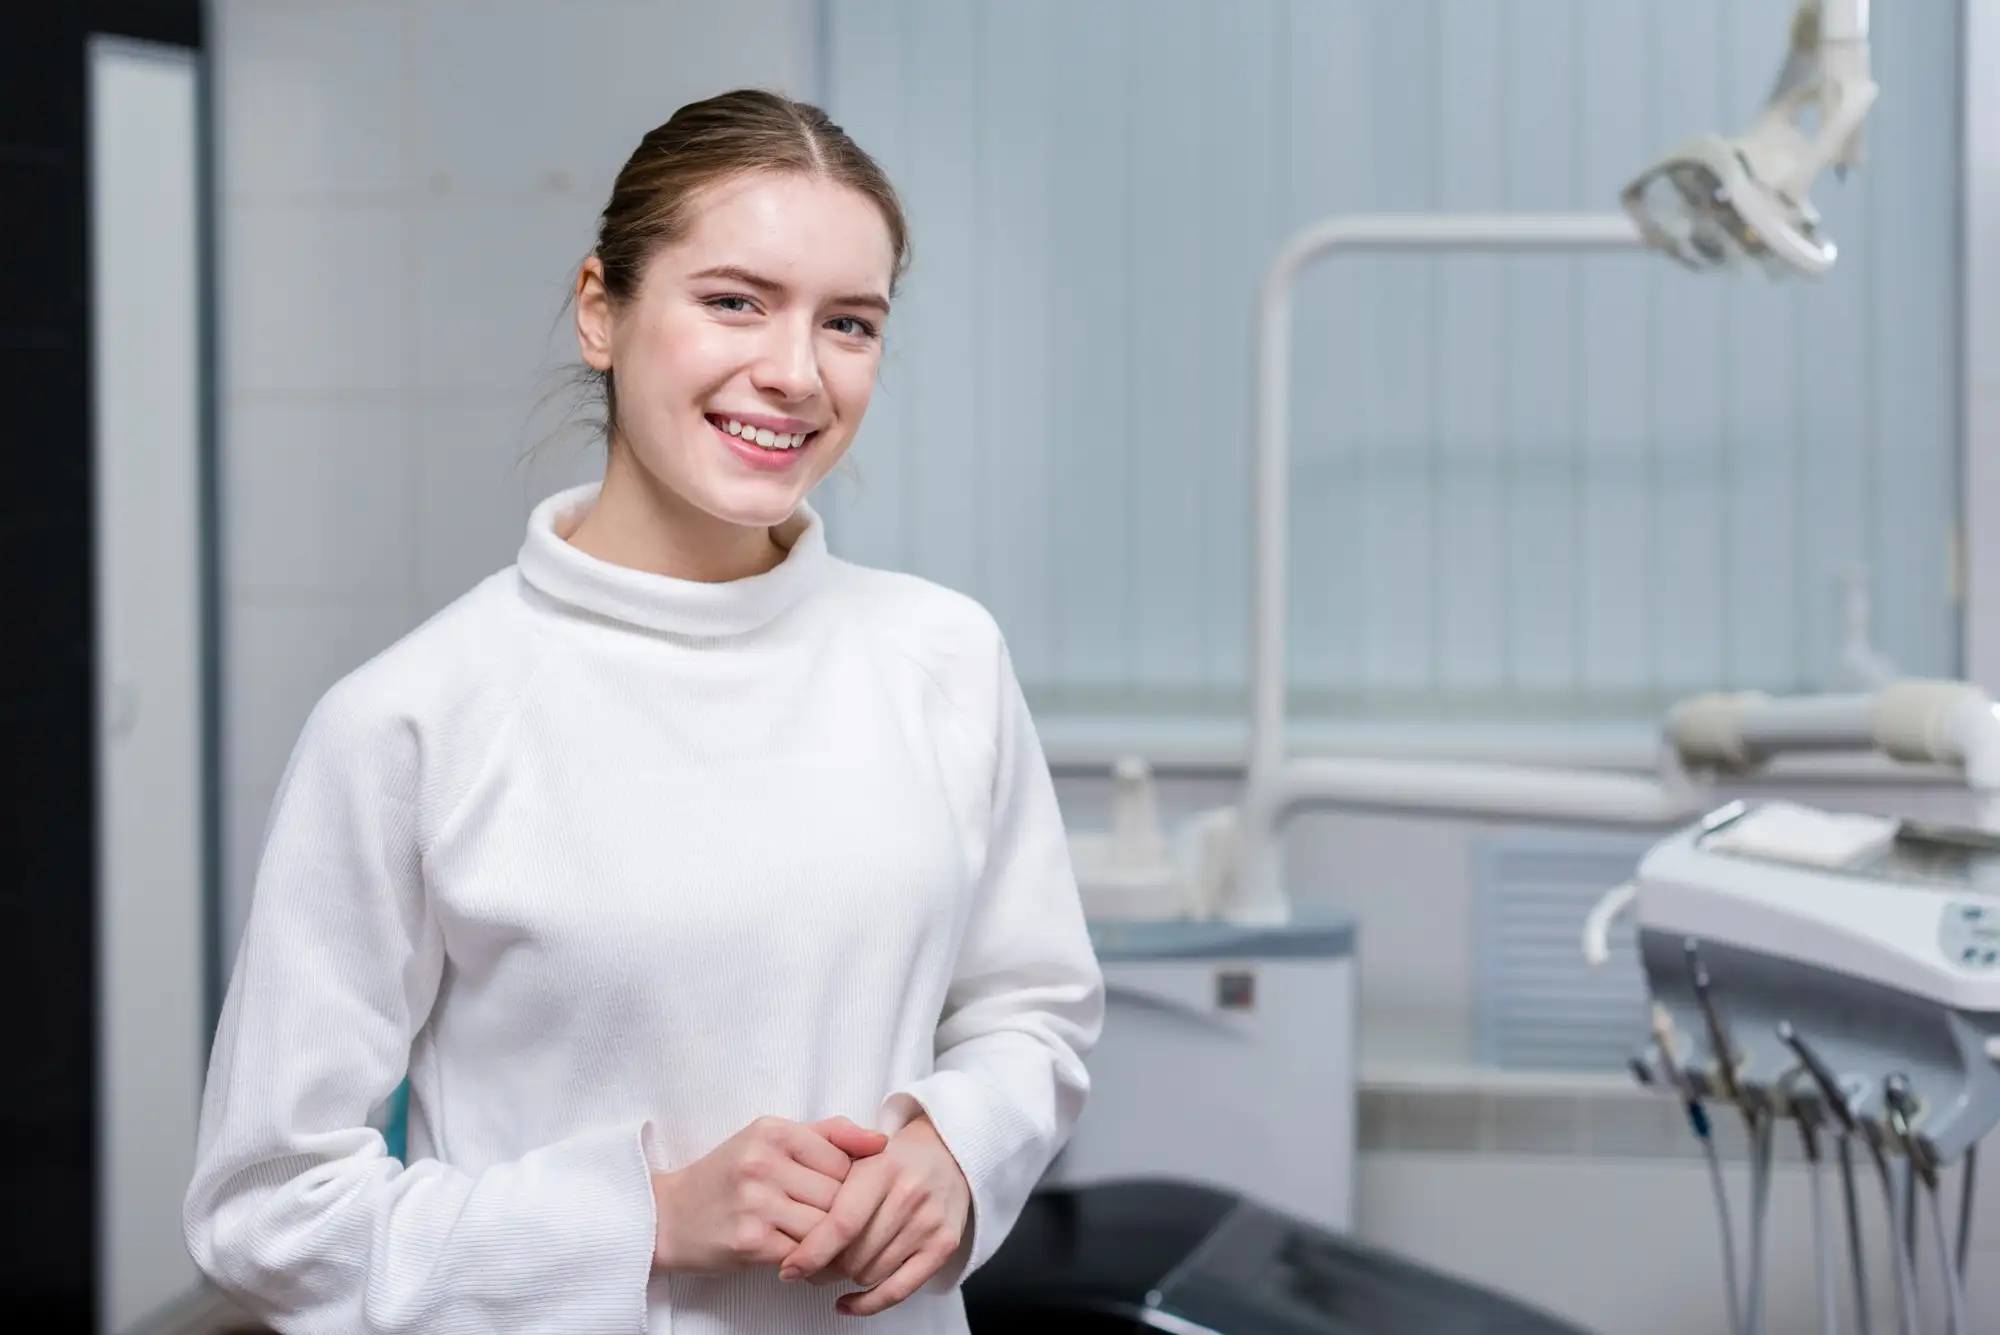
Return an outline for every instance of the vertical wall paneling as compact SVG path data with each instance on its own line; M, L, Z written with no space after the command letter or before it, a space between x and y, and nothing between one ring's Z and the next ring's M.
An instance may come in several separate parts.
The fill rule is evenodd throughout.
M1733 372L1755 374L1754 367L1734 368L1720 355L1730 283L1655 264L1649 356L1656 377L1649 497L1655 542L1649 593L1655 608L1654 685L1676 695L1716 684L1722 667L1727 594L1721 578L1722 537L1720 505L1724 474L1722 401ZM1647 9L1647 51L1655 67L1648 92L1655 125L1677 137L1729 123L1718 63L1722 55L1723 5L1652 5Z
M836 477L827 484L822 501L830 531L846 556L864 563L906 568L912 564L907 522L905 454L914 441L909 415L913 376L922 365L911 354L927 335L914 311L914 289L921 278L908 278L889 321L880 380L862 429ZM868 147L896 183L915 226L919 254L946 243L941 234L927 241L921 221L922 184L913 178L906 129L913 86L909 65L923 53L905 53L906 32L918 7L880 4L829 4L825 24L829 84L827 92L831 113ZM952 238L961 250L971 251L970 237Z
M908 292L909 323L925 335L902 346L900 398L904 408L908 551L912 562L954 587L983 586L978 517L993 452L985 416L987 361L977 279L991 218L981 206L979 159L967 149L982 139L979 115L987 72L981 60L936 60L934 52L976 52L988 7L970 0L938 0L905 13L905 106L922 112L906 116L903 150L915 232L966 237L971 244L929 251Z
M846 551L937 577L988 601L1009 633L1036 704L1052 714L1233 716L1245 684L1250 315L1257 282L1276 245L1294 228L1337 213L1614 211L1619 189L1678 139L1746 126L1768 92L1787 40L1790 0L1281 0L927 5L918 0L828 0L835 110L913 198L919 259L883 399L856 452L865 486L840 489L838 540ZM1959 635L1945 570L1958 470L1956 5L1904 5L1873 14L1882 97L1860 174L1819 182L1814 198L1844 255L1825 282L1687 274L1655 256L1346 256L1314 267L1295 290L1290 665L1296 710L1325 718L1648 718L1677 694L1720 686L1788 691L1828 685L1840 636L1840 580L1868 568L1880 645L1909 673L1955 674ZM986 421L948 444L921 439L904 415L972 397Z
M1873 202L1867 303L1875 313L1868 363L1873 410L1866 443L1873 526L1871 550L1872 608L1877 638L1916 664L1957 661L1959 609L1949 582L1950 536L1961 472L1960 453L1937 445L1962 439L1958 389L1963 358L1941 353L1958 346L1961 247L1959 211L1941 204L1929 182L1958 173L1958 135L1944 131L1959 122L1957 81L1940 73L1956 68L1959 34L1951 23L1887 25L1873 51L1876 78L1887 89L1869 128L1865 167Z
M1435 683L1439 588L1437 564L1438 484L1446 443L1438 435L1444 410L1439 373L1440 270L1449 262L1428 256L1396 255L1379 257L1346 256L1328 263L1353 265L1365 275L1358 309L1370 350L1363 365L1368 385L1358 414L1367 462L1361 477L1365 561L1353 576L1360 582L1363 614L1355 629L1365 656L1359 698L1363 709L1394 707L1398 697L1429 695ZM1374 178L1366 195L1352 202L1356 212L1433 212L1442 194L1441 95L1442 0L1421 0L1412 4L1372 4L1367 35L1374 130L1379 137ZM1299 346L1295 366L1312 365L1325 351ZM1311 523L1311 516L1294 514L1293 523Z
M1655 601L1651 594L1658 537L1650 507L1652 408L1659 396L1650 325L1656 285L1665 275L1661 266L1636 264L1626 256L1600 256L1576 261L1580 284L1577 375L1580 403L1576 449L1581 461L1579 609L1583 624L1579 672L1591 695L1636 711L1647 701L1654 644ZM1581 34L1581 117L1577 207L1608 206L1617 191L1675 130L1662 127L1650 104L1647 31L1654 0L1605 0L1576 7Z
M1202 0L1168 0L1131 33L1129 101L1146 113L1127 122L1125 173L1130 225L1125 278L1128 315L1127 378L1117 404L1129 423L1127 492L1124 500L1131 576L1130 679L1139 696L1198 703L1207 677L1202 632L1204 490L1201 470L1166 463L1202 457L1205 442L1186 387L1200 384L1206 368L1200 340L1192 335L1206 322L1197 277L1204 265L1208 160L1204 152L1206 46L1202 40Z
M1507 396L1499 426L1505 442L1505 585L1497 594L1506 611L1502 683L1510 691L1545 699L1571 697L1583 684L1579 659L1583 502L1579 475L1589 456L1579 418L1579 305L1581 276L1576 262L1566 257L1518 256L1505 259L1501 345L1496 357ZM1501 52L1496 126L1503 145L1499 206L1511 212L1561 213L1594 206L1579 178L1582 119L1582 15L1571 6L1515 0L1498 8L1506 28L1495 43Z
M1802 583L1799 566L1802 470L1809 456L1801 428L1801 385L1812 370L1800 360L1797 301L1775 299L1769 286L1755 283L1735 286L1726 295L1726 335L1719 351L1730 371L1725 377L1722 442L1727 468L1725 543L1738 576L1730 581L1725 629L1727 684L1791 680L1826 667L1825 655L1802 653L1800 599L1807 594L1825 596L1832 586L1823 576ZM1730 6L1722 16L1722 106L1728 117L1744 117L1767 96L1772 80L1768 5Z
M1134 105L1126 90L1134 72L1121 5L1057 5L1050 107L1059 135L1048 169L1064 242L1050 253L1050 320L1045 337L1053 430L1049 506L1052 541L1061 566L1053 588L1057 679L1086 701L1118 699L1127 687L1131 417L1126 396L1131 320L1128 298L1135 202L1126 175Z
M1965 675L1991 691L2000 691L2000 366L2000 82L1976 76L2000 65L2000 11L1989 5L1968 5L1956 61L1961 141L1956 147L1964 190L1957 210L1962 286L1958 306L1963 381L1958 397L1963 417L1963 487L1957 514L1961 534L1958 576L1962 579Z
M1353 263L1326 263L1303 274L1294 295L1295 339L1309 354L1297 363L1292 381L1291 525L1289 645L1292 668L1301 682L1318 682L1333 699L1350 698L1362 668L1360 587L1356 574L1368 560L1361 481L1373 440L1361 430L1357 408L1365 391L1364 359L1372 343L1370 312L1363 306L1364 269ZM1368 74L1369 0L1331 0L1289 8L1286 28L1289 201L1294 217L1326 217L1353 210L1369 194L1379 152ZM1199 364L1179 384L1199 383ZM1183 0L1197 10L1206 0ZM1247 384L1242 412L1250 412Z
M1508 661L1511 555L1509 410L1517 388L1507 377L1518 356L1507 345L1507 263L1492 255L1448 255L1426 263L1435 275L1426 334L1434 376L1427 448L1433 511L1432 680L1440 692L1469 699L1492 698L1502 686ZM1436 33L1435 148L1428 154L1412 153L1412 162L1435 161L1436 190L1431 207L1459 214L1491 208L1506 193L1509 159L1505 101L1513 73L1492 55L1504 36L1505 5L1438 5L1428 15Z
M1048 278L1052 248L1060 227L1052 182L1044 170L1059 128L1051 103L1056 0L1022 0L1014 4L980 6L986 78L981 81L978 117L979 209L984 220L977 311L985 353L979 448L987 452L978 507L985 600L1007 631L1016 670L1026 680L1049 682L1055 674L1051 612L1053 580L1068 568L1050 541L1049 495L1063 472L1043 331L1067 305ZM918 236L919 253L927 256L929 242Z

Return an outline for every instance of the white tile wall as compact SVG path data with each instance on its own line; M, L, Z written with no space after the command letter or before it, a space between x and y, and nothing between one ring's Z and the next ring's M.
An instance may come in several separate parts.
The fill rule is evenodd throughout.
M575 357L564 300L617 167L643 134L688 100L745 84L816 96L817 0L377 0L218 0L221 214L223 484L228 602L225 642L226 952L233 956L271 795L308 711L329 685L514 555L530 503L597 470L594 447L544 440L569 404L561 369Z
M251 197L226 201L222 259L225 376L228 392L387 392L408 389L414 341L403 309L408 249L406 210L394 204Z
M223 5L219 38L222 67L229 86L224 128L233 191L263 195L393 194L407 184L404 152L409 44L402 39L406 21L400 6L388 4L316 5L302 8L238 2Z
M226 430L231 443L225 503L237 593L264 598L328 596L396 599L408 590L413 535L405 523L386 522L404 509L406 462L415 444L411 407L402 395L320 397L242 394L232 403ZM356 516L372 517L379 523L368 542L355 542Z
M575 335L565 309L573 274L592 246L594 210L603 202L574 189L506 202L445 197L429 200L412 210L414 350L423 388L476 388L514 395L548 368L575 359Z

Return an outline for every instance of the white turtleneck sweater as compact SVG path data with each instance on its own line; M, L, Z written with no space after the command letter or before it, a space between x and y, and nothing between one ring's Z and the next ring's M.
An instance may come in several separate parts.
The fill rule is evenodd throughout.
M720 585L677 581L597 562L562 540L595 492L581 487L537 508L517 561L336 685L310 715L277 797L212 1057L184 1223L200 1268L279 1331L618 1335L963 1331L957 1281L992 1254L1081 1112L1103 1001L1049 774L996 625L974 602L917 579L835 560L809 507L781 534L789 553L771 573ZM783 1284L762 1268L721 1278L650 1274L656 1222L649 1173L687 1165L763 1114L809 1122L839 1114L890 1130L918 1106L928 1113L972 1186L970 1237L953 1269L888 1314L860 1320L834 1312L839 1287ZM407 1163L391 1159L370 1120L407 1072L412 1086Z

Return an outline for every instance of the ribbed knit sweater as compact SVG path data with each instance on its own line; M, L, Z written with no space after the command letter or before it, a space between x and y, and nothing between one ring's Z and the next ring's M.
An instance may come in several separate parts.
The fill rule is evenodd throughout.
M992 1254L1080 1114L1104 1002L1049 774L996 624L973 601L923 581L836 560L809 506L780 533L788 554L766 575L710 585L645 574L592 559L563 540L596 493L587 486L538 506L517 561L330 689L305 725L276 798L209 1069L185 1234L199 1267L278 1331L656 1335L963 1331L958 1281ZM810 1122L838 1114L891 1130L919 1107L928 1113L972 1186L971 1234L956 1263L913 1299L873 1319L837 1315L838 1287L784 1284L765 1268L716 1278L651 1273L655 1220L649 1173L687 1165L764 1114ZM411 1086L407 1163L392 1159L371 1121L407 1072Z

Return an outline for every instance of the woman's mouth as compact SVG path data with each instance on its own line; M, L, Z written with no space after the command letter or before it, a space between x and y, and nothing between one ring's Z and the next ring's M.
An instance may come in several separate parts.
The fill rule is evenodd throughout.
M795 462L820 433L816 430L787 432L718 414L707 414L706 419L738 456L753 466L764 469L783 469Z

